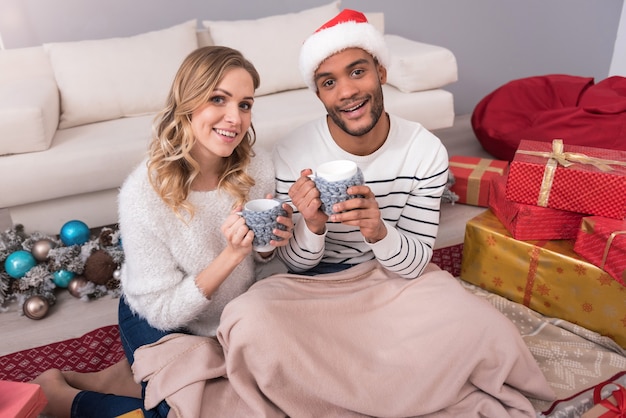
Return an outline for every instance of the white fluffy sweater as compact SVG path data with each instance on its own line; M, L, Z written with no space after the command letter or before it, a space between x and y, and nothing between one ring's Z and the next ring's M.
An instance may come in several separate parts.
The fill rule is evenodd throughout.
M145 160L124 182L119 197L119 218L122 243L125 253L125 261L121 271L121 281L123 293L132 310L145 318L153 327L164 330L171 330L184 327L196 335L214 335L224 306L231 300L247 290L254 281L254 263L252 255L239 265L210 299L206 298L195 284L195 277L226 247L226 241L220 230L221 225L232 209L233 199L228 193L215 191L190 193L189 199L196 209L194 218L187 224L180 220L156 193L149 182ZM260 198L274 191L274 172L270 156L258 149L247 172L257 181L250 194L249 199Z

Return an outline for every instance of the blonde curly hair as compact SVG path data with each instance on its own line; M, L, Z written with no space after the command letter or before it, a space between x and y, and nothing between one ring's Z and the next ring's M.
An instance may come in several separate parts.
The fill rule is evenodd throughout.
M190 153L196 141L191 126L191 116L194 110L208 102L212 93L227 71L236 68L243 68L251 75L255 91L260 83L260 77L252 63L245 59L239 51L224 46L209 46L199 48L188 55L179 68L168 95L165 108L155 118L153 137L149 148L148 167L152 186L167 205L171 207L178 217L184 220L186 214L189 220L194 216L194 207L187 199L191 189L192 182L200 174L199 165ZM252 123L244 138L231 155L223 160L218 186L218 190L222 190L234 197L234 207L242 204L247 200L250 189L255 184L253 178L245 172L254 153L252 148L256 138Z

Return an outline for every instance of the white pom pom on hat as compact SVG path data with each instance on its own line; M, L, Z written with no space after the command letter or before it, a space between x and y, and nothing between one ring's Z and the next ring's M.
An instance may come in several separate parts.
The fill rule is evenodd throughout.
M363 49L372 55L381 65L388 67L389 60L387 47L382 33L369 23L363 13L349 9L344 9L336 16L324 24L305 40L300 50L299 65L302 76L309 89L317 91L314 78L314 73L322 62L332 55L346 49L355 47Z

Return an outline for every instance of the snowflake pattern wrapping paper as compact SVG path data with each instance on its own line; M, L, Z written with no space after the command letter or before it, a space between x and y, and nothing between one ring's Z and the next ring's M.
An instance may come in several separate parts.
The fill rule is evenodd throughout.
M609 337L626 349L626 288L601 269L585 260L573 251L573 240L535 241L521 241L514 239L504 226L491 211L486 211L467 222L463 249L461 279L512 300L545 315L566 320Z

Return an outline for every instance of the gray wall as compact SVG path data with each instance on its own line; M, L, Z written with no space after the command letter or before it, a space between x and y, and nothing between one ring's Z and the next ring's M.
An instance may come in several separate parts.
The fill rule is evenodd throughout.
M342 6L367 11L385 11L387 32L449 48L456 55L459 68L459 81L447 88L455 95L455 109L457 114L471 113L477 102L488 93L510 80L529 76L557 73L594 77L598 81L608 76L624 0L348 0L342 0ZM246 19L297 11L331 2L328 0L175 0L0 0L0 32L6 48L32 46L47 42L67 41L132 35L173 25L192 18L217 20L224 19Z

